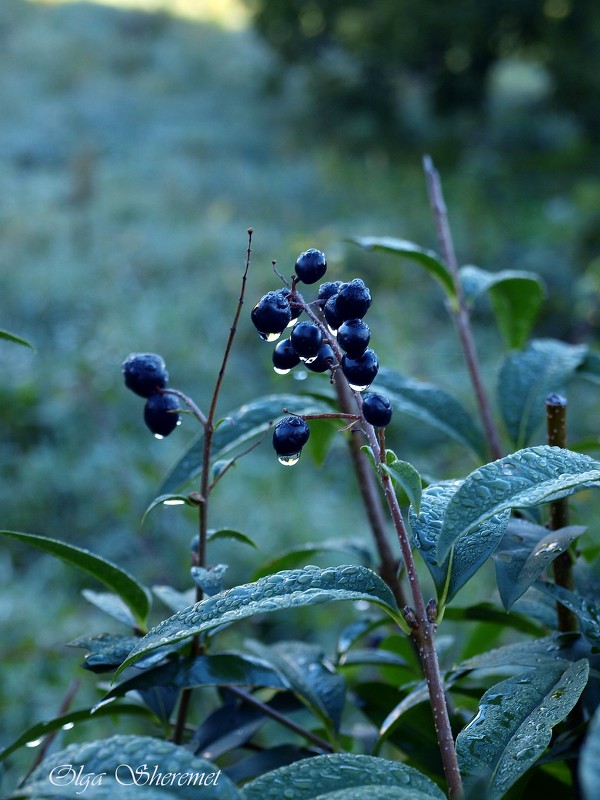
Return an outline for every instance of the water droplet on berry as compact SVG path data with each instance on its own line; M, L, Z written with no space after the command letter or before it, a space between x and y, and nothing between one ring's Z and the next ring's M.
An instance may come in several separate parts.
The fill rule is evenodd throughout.
M157 440L161 440L165 437L162 435L158 434L154 434L154 438L156 438Z
M276 332L271 333L259 332L260 338L267 342L271 343L276 341L280 337L281 333L274 333Z
M316 361L317 357L317 355L313 355L315 356L307 357L300 357L301 361L306 364L306 365L311 364Z
M336 337L338 332L336 328L334 328L329 325L327 325L327 328L332 336Z
M274 372L280 375L285 375L287 374L292 370L288 369L283 369L275 367L273 368Z
M358 385L350 383L349 384L350 388L355 391L362 392L369 388L371 384L363 385Z
M284 466L290 467L296 465L300 458L301 454L299 451L298 453L278 456L278 462Z
M299 320L299 317L295 317L297 318L292 318L288 323L286 327L289 328L291 328L295 326Z

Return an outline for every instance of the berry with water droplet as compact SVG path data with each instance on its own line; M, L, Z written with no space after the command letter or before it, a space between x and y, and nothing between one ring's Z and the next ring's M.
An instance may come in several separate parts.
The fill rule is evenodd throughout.
M357 358L363 354L367 348L370 340L370 327L361 319L351 319L344 322L337 331L337 340L339 345L347 354L351 358Z
M328 343L323 343L315 359L306 361L305 364L308 369L319 374L325 372L333 366L336 360L334 352L332 348Z
M292 318L292 313L290 305L286 297L281 292L271 291L262 297L252 310L251 315L251 320L262 338L268 341L274 341L286 327Z
M392 408L390 400L384 395L377 393L366 393L363 398L362 412L365 420L370 424L376 427L382 428L387 426L390 422L392 417Z
M362 391L370 386L377 374L379 367L379 360L375 352L372 349L368 348L359 358L354 359L345 354L342 358L341 364L342 370L350 385L354 389L358 391Z
M277 343L273 351L272 358L274 369L278 374L285 374L300 363L300 357L294 349L290 339L287 338Z
M305 251L298 256L295 265L295 271L300 281L306 284L311 284L315 283L322 278L326 271L327 265L325 254L322 251L312 248Z
M310 322L306 321L297 324L291 332L290 339L293 348L302 360L313 359L317 356L323 342L323 337L322 332L318 326Z
M273 431L273 446L281 462L288 466L297 461L304 446L308 440L310 435L310 430L308 425L305 420L300 417L294 416L287 416L278 422Z
M167 386L169 376L164 361L160 355L149 353L134 353L129 355L122 365L122 369L126 387L140 396L148 398Z
M368 310L371 304L371 295L369 290L362 279L357 278L341 286L336 297L336 307L338 312L342 317L344 321L351 319L364 317Z
M337 308L337 295L332 295L326 302L323 308L325 319L329 327L333 331L337 331L343 322L343 318Z
M300 305L293 305L291 301L291 295L292 293L290 289L286 287L282 288L277 290L277 294L278 293L285 297L289 304L290 304L291 316L290 322L288 324L288 328L294 325L301 314L303 309Z
M327 282L321 284L318 291L317 300L324 303L331 297L337 294L342 282L338 280L339 281Z
M180 422L178 412L180 409L178 401L176 397L170 394L155 394L147 399L144 410L144 420L149 429L158 437L161 438L168 436Z

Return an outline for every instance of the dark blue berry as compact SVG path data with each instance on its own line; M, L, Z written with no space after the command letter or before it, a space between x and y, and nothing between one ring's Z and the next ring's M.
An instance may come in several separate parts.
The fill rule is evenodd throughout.
M315 358L321 347L323 340L322 333L319 327L310 322L306 321L297 323L291 332L290 339L292 346L298 355L303 359Z
M251 319L262 338L271 341L277 338L280 333L286 328L292 317L292 313L290 305L287 299L281 292L271 291L262 297L252 310L251 315Z
M337 308L337 295L332 295L326 302L323 309L324 316L328 325L332 331L336 331L344 321Z
M295 320L301 315L302 311L302 307L299 305L293 305L290 300L291 291L288 287L284 287L276 291L277 293L282 294L286 299L290 305L291 313L291 319L289 324Z
M276 452L280 456L289 456L299 454L306 443L310 435L310 430L308 425L305 420L300 417L294 416L287 416L278 422L273 431L273 446Z
M370 340L370 327L361 319L351 319L344 322L339 328L337 334L337 340L339 345L347 354L351 358L357 358L363 354L367 348Z
M289 338L279 341L273 351L272 358L274 369L279 373L284 374L297 365L300 361L300 357L294 349Z
M126 386L135 393L143 397L148 398L167 386L169 376L164 361L160 355L149 353L134 353L129 355L122 365L122 370Z
M306 284L311 284L315 283L322 278L326 271L327 267L327 263L325 255L322 251L312 248L300 254L297 259L295 265L295 271L300 281Z
M362 391L368 387L376 377L379 367L379 361L377 356L373 350L369 348L359 357L353 360L346 354L342 357L341 366L344 374L352 388Z
M333 349L328 343L323 343L315 359L306 362L306 367L313 372L320 373L326 372L335 362L335 355Z
M334 281L332 282L326 282L320 285L317 296L317 300L321 301L324 303L331 297L335 295L338 291L340 286L342 285L342 281Z
M337 295L336 304L337 311L342 317L344 321L355 318L361 318L365 316L371 304L371 295L363 280L357 278L340 287Z
M168 436L175 428L179 422L179 404L177 398L170 394L155 394L147 399L144 410L144 420L149 429L157 436L162 437Z
M362 412L365 420L370 424L376 427L385 427L390 423L392 416L392 407L389 399L385 395L374 393L366 393L363 398Z

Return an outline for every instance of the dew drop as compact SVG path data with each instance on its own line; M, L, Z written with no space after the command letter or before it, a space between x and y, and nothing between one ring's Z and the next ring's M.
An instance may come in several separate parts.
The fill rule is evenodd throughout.
M172 498L174 499L165 500L162 505L171 506L181 505L185 504L185 500L177 498Z
M501 465L501 470L503 474L508 475L512 475L516 474L518 467L514 464L510 462L506 462Z
M280 337L281 333L279 332L275 333L271 333L259 332L260 338L269 343L276 341Z
M75 723L73 722L68 722L62 726L62 730L69 730L75 727Z
M154 438L156 438L157 440L161 440L165 437L162 435L158 434L154 434Z
M43 737L28 742L24 745L29 748L34 748L39 746L43 741Z
M336 335L337 337L337 329L333 328L329 325L327 325L327 327L331 335L335 337Z
M289 467L293 466L298 463L301 454L299 451L298 453L286 455L280 455L278 458L279 463L284 466Z
M317 355L309 357L300 357L301 361L305 364L307 365L311 364L316 361L317 357Z
M559 542L552 542L535 551L532 555L537 556L546 554L550 554L561 548Z
M350 388L354 391L362 392L369 388L371 384L363 385L358 385L350 383L349 384Z
M292 318L288 323L286 327L289 328L290 328L294 327L299 320L299 317L294 317L296 318Z
M309 373L305 370L298 370L294 372L294 378L299 381L303 381L307 379Z
M275 367L273 368L274 372L280 375L285 375L289 373L290 371L290 369L283 369Z

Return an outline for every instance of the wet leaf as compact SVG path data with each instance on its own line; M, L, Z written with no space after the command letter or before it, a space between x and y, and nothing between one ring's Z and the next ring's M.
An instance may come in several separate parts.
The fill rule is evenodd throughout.
M532 508L592 487L600 487L600 462L585 455L559 448L545 445L524 449L477 469L467 477L448 503L437 545L438 560L443 562L455 544L493 516L514 508Z
M393 800L444 800L444 794L431 780L415 769L399 762L359 754L329 754L302 760L265 774L244 786L243 800L326 800L373 800L374 797Z
M461 485L461 481L448 481L428 486L422 493L421 510L418 515L412 507L409 511L409 521L416 545L428 568L436 586L438 598L444 602L450 601L492 554L504 534L510 513L506 511L486 519L466 537L457 541L450 556L440 565L437 560L437 551L438 541L447 507Z
M572 543L587 530L585 526L569 526L556 531L550 531L546 528L523 520L511 520L504 536L493 556L495 564L497 582L500 595L504 607L508 611L519 597L529 588L556 557L567 550Z
M89 589L83 589L82 594L84 598L108 615L131 628L135 628L137 624L135 619L128 606L123 602L121 598L112 593L97 592Z
M0 339L1 339L30 348L30 349L35 351L35 347L26 340L16 335L5 330L0 330Z
M435 385L415 380L388 369L382 367L377 375L376 384L378 390L383 390L390 400L397 413L406 414L423 422L453 439L469 449L480 459L484 458L487 450L483 435L473 420L473 416L453 397Z
M285 571L264 577L253 583L241 585L196 604L165 620L153 629L141 640L118 670L117 674L143 656L155 649L190 637L199 633L258 614L340 600L365 600L373 602L399 621L399 613L391 591L378 575L365 567L352 565L344 565L339 567L322 569L314 566L308 566L302 569Z
M390 475L394 483L400 487L406 494L410 503L415 510L419 514L422 491L422 480L420 475L413 465L405 461L399 460L391 450L386 451L386 463L382 465L382 469Z
M297 414L322 413L331 412L331 405L324 401L291 394L273 394L255 400L231 412L224 423L215 430L212 442L212 461L220 460L267 431L276 419L282 416L284 407ZM202 467L204 435L203 430L171 470L165 479L160 490L161 495L176 492L191 479L199 475Z
M524 448L546 416L545 400L547 395L553 392L560 393L585 359L587 349L586 345L573 345L550 339L532 340L524 350L508 353L499 372L497 387L498 402L509 435L517 448Z
M536 586L540 590L571 611L576 615L580 623L582 632L591 644L600 647L600 609L597 604L597 600L591 601L577 593L556 585L543 582L539 582Z
M232 540L242 544L245 544L255 549L259 549L258 545L254 541L251 537L239 531L227 528L208 531L207 540L208 541Z
M485 292L489 293L491 305L499 328L509 348L519 348L524 346L542 304L544 296L544 287L541 278L534 273L514 270L504 270L497 272L490 272L469 264L460 269L460 277L466 301L469 305L473 305L478 297Z
M150 513L158 507L164 505L170 506L177 505L184 505L196 507L197 503L193 502L188 495L180 494L162 494L154 499L146 509L142 517L142 525Z
M553 665L560 662L572 661L569 648L572 636L555 634L555 635L510 644L479 654L460 663L453 669L457 671L480 669L488 669L503 668L510 666L530 667L539 668L546 664Z
M131 610L140 628L145 629L145 625L150 608L150 596L148 591L127 572L111 562L86 550L64 542L47 537L28 533L9 531L0 531L0 535L16 539L54 556L91 575L117 594Z
M541 668L512 677L494 686L483 694L477 715L458 735L456 746L461 771L467 779L471 776L478 779L483 773L487 776L489 800L499 800L506 792L541 756L551 739L552 727L564 719L574 706L586 685L589 671L587 658L566 666L546 664Z
M355 237L350 240L367 250L376 250L395 254L418 263L437 280L449 298L453 300L457 296L452 276L438 254L431 250L422 247L410 241L389 237Z

